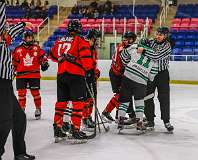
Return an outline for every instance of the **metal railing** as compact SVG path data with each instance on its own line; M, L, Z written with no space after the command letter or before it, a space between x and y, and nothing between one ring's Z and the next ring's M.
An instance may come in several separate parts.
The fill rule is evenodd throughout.
M174 61L175 61L175 57L185 57L185 61L194 61L193 57L197 57L197 62L198 60L198 55L170 55L171 60ZM191 60L191 58L192 58L192 59Z
M161 27L164 23L165 24L167 16L168 16L169 6L169 1L167 0L163 0L162 2L162 6L163 8L160 14L160 25Z
M50 21L49 17L48 17L42 21L37 27L37 40L40 41L40 36L41 32L45 30L46 28L45 24L46 25L47 24L48 35L50 31L50 25L49 21Z

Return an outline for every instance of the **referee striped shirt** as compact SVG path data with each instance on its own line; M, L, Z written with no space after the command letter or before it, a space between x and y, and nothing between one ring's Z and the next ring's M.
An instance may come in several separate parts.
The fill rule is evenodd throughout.
M13 76L13 70L12 61L12 57L9 47L8 49L8 45L4 39L2 39L2 35L1 35L5 27L5 22L6 18L5 11L5 3L1 1L0 2L0 34L1 38L0 45L0 79L3 79L12 80ZM11 27L8 32L8 34L12 40L14 38L20 33L21 33L26 23L22 22L17 24L16 25Z
M159 71L161 71L165 70L169 68L169 63L171 51L171 46L169 42L167 41L161 42L163 43L158 43L154 40L149 40L150 47L154 50L156 58L157 56L158 58L158 65Z

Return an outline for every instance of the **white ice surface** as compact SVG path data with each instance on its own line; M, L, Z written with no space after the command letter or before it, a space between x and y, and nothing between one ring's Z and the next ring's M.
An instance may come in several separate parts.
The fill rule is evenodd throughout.
M118 135L115 124L111 125L111 129L108 134L103 132L94 139L89 141L87 144L75 145L69 145L65 143L57 144L54 143L52 126L54 110L54 104L56 100L56 85L55 81L42 81L42 90L41 88L42 96L42 119L38 121L34 120L34 107L33 100L30 94L28 92L27 100L28 98L26 111L28 122L26 136L27 152L30 153L35 154L38 160L197 160L198 158L198 86L184 85L171 85L171 121L175 127L175 131L173 135L163 133L166 131L160 118L159 105L156 98L156 111L157 115L156 122L156 132L138 136L133 134L135 130L124 130L129 134L125 135ZM112 95L109 82L100 82L98 86L99 91L98 96L98 106L100 111L102 111L111 97ZM3 157L3 160L13 160L12 140L10 135L6 144L6 152ZM111 114L115 115L115 111Z

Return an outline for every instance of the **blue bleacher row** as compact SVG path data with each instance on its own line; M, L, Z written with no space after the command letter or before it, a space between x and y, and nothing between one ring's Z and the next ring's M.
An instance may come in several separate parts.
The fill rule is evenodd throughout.
M135 16L138 18L146 19L148 17L152 19L154 23L160 8L159 5L138 5L136 6L135 7ZM117 7L115 12L111 15L99 15L98 19L99 18L104 18L111 19L115 17L116 18L120 19L124 17L128 18L126 19L134 18L133 13L133 6L129 5L122 5ZM71 14L67 17L70 19L75 19L75 18L79 19L84 18L82 14Z
M7 18L25 18L26 14L26 10L22 9L22 7L20 6L7 6L6 9L6 14ZM55 5L53 5L49 7L48 12L48 17L51 18L56 14L57 14L57 6ZM31 11L32 15L34 15L38 13L34 10Z
M191 61L198 61L198 31L192 30L185 31L187 30L179 31L174 31L174 29L171 33L171 39L176 42L175 43L174 47L172 51L172 55L181 55L179 56L175 56L173 59L173 60L178 61L186 61L184 60ZM188 55L186 60L186 56L184 55ZM197 55L195 56L190 56L192 55ZM185 56L182 56L183 55Z
M176 18L198 18L198 11L197 13L198 8L198 4L180 4L177 9L177 11L175 17Z

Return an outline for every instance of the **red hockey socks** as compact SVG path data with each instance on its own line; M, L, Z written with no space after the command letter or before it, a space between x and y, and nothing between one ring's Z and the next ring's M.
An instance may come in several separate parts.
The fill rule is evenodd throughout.
M107 105L104 111L107 112L111 113L114 108L118 108L119 107L119 103L118 98L119 100L119 94L115 94Z
M55 108L54 123L59 127L61 127L63 123L63 120L64 112L67 106L67 102L56 102L55 107Z
M37 109L41 109L41 98L39 90L37 90L33 89L35 90L31 89L30 91L34 99L34 102Z
M27 90L25 89L18 89L18 100L21 108L24 110L26 106L26 98Z
M93 99L92 98L88 98L86 102L86 104L83 110L83 119L87 119L90 115L91 116L93 109Z
M79 129L80 129L81 122L83 110L86 104L85 102L79 101L77 102L72 102L73 106L73 111L71 117L72 124L74 125L74 128Z

